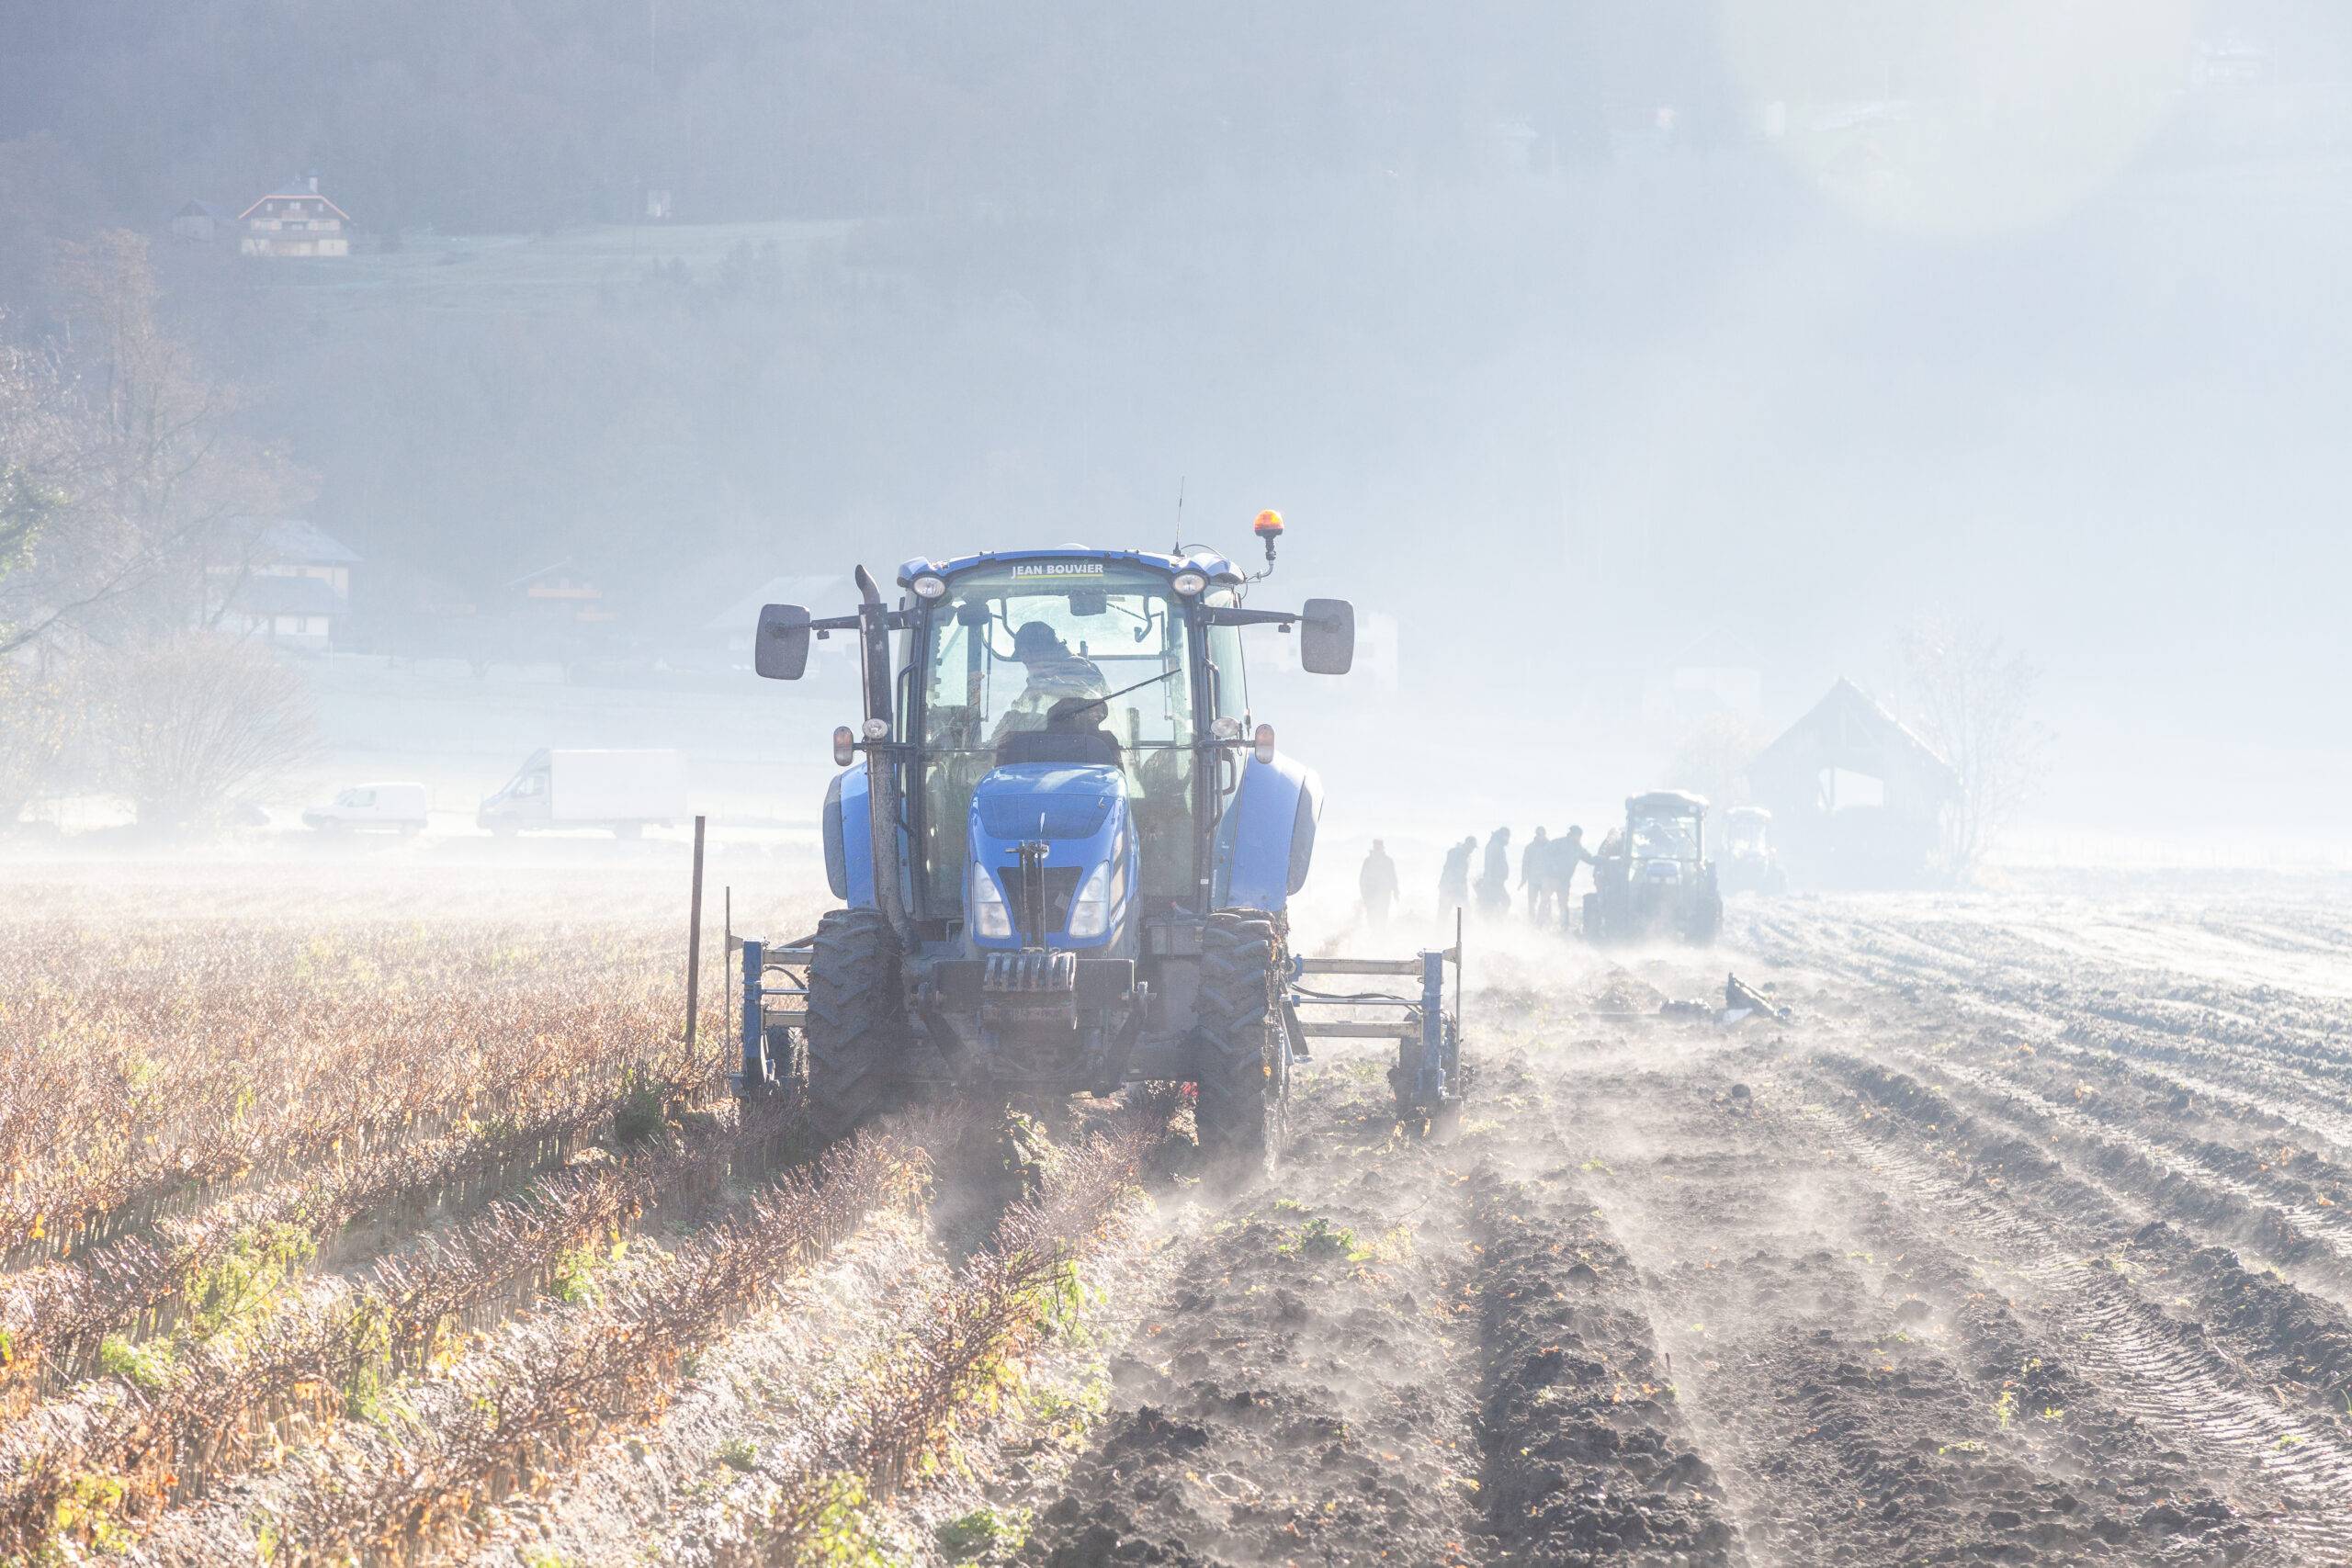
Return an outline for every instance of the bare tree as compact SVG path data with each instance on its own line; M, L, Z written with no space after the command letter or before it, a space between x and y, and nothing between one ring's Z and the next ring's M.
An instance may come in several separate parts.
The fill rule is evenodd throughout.
M1769 738L1749 717L1727 709L1704 717L1682 737L1668 767L1667 781L1673 787L1690 790L1706 796L1713 807L1723 808L1742 804L1746 798L1745 771L1749 761L1762 750Z
M180 632L113 649L96 659L97 715L106 779L132 804L141 825L175 829L216 823L230 807L261 790L316 752L319 736L311 699L304 681L264 645L215 634Z
M157 289L143 237L111 230L63 248L56 272L58 300L70 326L55 359L18 352L0 373L0 566L19 563L0 634L0 655L30 643L63 625L91 626L116 613L140 636L162 625L192 625L216 616L266 518L280 515L304 493L304 479L280 454L237 433L235 390L208 377L189 349L160 322Z
M1901 646L1910 717L1922 737L1955 768L1960 779L1960 795L1946 818L1944 853L1951 872L1963 877L1974 867L1994 839L2040 787L2046 774L2052 734L2030 711L2041 671L2030 659L2007 648L1999 635L1984 626L1934 617L1916 624L1904 634Z

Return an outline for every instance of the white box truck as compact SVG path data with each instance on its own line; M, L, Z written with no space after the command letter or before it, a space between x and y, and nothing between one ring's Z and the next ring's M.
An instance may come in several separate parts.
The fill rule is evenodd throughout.
M427 792L424 784L413 782L380 782L356 784L342 790L332 801L304 809L301 819L309 828L326 832L370 829L397 830L410 835L424 830L427 817Z
M548 750L534 753L505 785L481 802L477 823L499 837L530 829L605 828L621 838L638 838L647 825L668 826L686 817L685 758L677 750Z

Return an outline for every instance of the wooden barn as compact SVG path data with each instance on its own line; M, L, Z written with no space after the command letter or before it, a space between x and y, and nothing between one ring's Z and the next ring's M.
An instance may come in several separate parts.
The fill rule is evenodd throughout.
M1951 764L1852 682L1840 678L1824 698L1750 762L1747 770L1751 802L1772 811L1782 861L1796 886L1881 889L1931 886L1942 876L1944 818L1961 786Z

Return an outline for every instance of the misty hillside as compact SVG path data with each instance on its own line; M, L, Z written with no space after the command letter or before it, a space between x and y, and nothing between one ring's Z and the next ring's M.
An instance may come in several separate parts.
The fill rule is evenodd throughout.
M746 580L1040 538L1165 545L1177 531L1227 539L1258 505L1281 503L1301 529L1298 559L1385 612L1426 604L1402 652L1405 689L1513 718L1490 671L1527 660L1560 673L1555 744L1606 718L1606 690L1717 634L1755 649L1784 717L1926 606L2004 623L2048 659L2091 762L2073 806L2094 814L2109 727L2160 721L2145 676L2255 727L2219 752L2246 783L2278 763L2328 647L2336 468L2323 433L2348 390L2335 265L2346 215L2301 193L2337 187L2352 148L2352 24L2332 8L2252 0L2102 10L2074 33L2018 32L2022 58L2101 60L2097 95L1988 77L1939 9L1901 25L1832 0L1762 13L1708 5L1210 6L1142 13L707 0L190 6L101 2L13 10L0 31L0 202L27 218L0 237L10 333L59 342L77 326L57 250L115 225L149 240L159 309L235 400L237 428L283 459L302 508L368 559L389 623L561 564L603 579L640 615L723 604ZM191 202L228 214L310 175L350 220L349 256L260 260L175 236L170 218ZM2267 546L2292 544L2324 569L2280 573ZM2199 531L2225 514L2237 549L2212 552ZM2166 636L2146 636L2151 604L2179 606Z

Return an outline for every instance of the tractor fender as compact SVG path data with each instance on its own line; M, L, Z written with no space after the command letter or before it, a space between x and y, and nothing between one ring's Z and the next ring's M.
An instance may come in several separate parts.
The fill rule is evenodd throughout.
M829 785L822 813L822 839L826 873L831 894L854 908L873 908L876 904L868 772L860 764L839 773Z
M1235 797L1218 829L1214 897L1219 908L1257 909L1271 913L1285 908L1288 897L1304 888L1309 870L1323 794L1318 775L1304 765L1278 752L1271 762L1246 761Z

